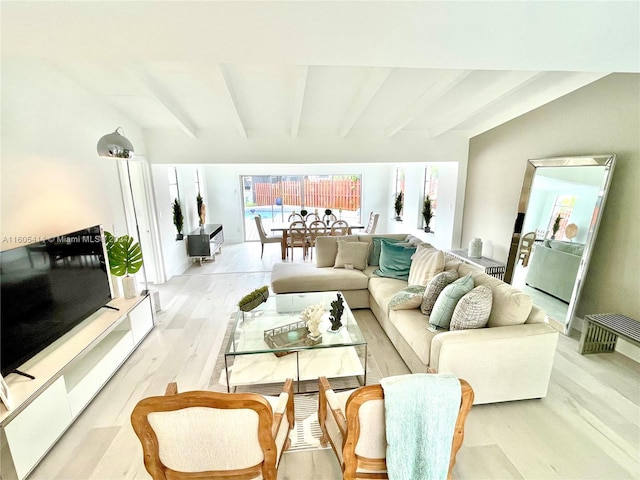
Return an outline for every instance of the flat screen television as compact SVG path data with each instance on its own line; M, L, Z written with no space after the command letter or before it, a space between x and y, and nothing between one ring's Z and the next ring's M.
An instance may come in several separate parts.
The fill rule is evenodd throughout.
M10 374L31 358L63 336L111 300L112 296L105 257L104 238L102 227L98 225L43 241L0 252L0 368L3 376Z

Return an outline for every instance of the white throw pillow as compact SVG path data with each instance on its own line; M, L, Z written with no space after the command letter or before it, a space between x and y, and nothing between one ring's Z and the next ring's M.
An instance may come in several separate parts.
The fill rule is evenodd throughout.
M445 253L428 245L421 244L417 247L416 251L411 258L411 265L408 280L408 285L420 285L425 286L438 274L444 271L445 259Z
M472 290L461 298L457 304L454 310L450 325L450 330L458 330L482 328L486 326L491 312L492 304L492 291L490 287L486 285L480 285Z
M533 303L532 298L528 295L507 284L501 284L493 287L492 310L488 322L488 327L517 325L521 325L525 323L532 309Z
M353 269L362 270L366 269L370 243L368 242L359 242L343 241L338 239L337 244L338 248L334 268L349 268L348 265L351 265Z
M398 310L418 308L421 304L425 288L424 286L416 285L410 285L405 288L394 295L390 301L389 306L390 310Z

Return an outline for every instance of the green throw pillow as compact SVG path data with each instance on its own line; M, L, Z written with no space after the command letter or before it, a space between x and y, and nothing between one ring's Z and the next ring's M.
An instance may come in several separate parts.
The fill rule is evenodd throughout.
M440 328L449 329L450 324L453 313L458 302L463 296L471 291L474 287L474 280L470 274L455 281L444 288L438 297L436 301L429 319L429 323L433 326Z
M405 242L405 240L394 239L381 237L372 237L372 245L369 254L368 265L373 266L379 266L379 261L381 250L381 243L383 239L390 243L396 243Z
M411 256L416 252L416 247L406 247L401 244L390 242L386 239L382 239L381 244L381 249L379 267L373 273L379 276L407 280L409 275L411 263Z

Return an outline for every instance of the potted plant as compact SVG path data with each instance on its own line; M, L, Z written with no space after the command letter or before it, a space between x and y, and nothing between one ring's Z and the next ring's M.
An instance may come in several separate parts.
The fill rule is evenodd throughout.
M199 221L199 225L201 226L205 224L206 206L204 205L202 196L201 196L199 192L196 199L197 203L197 212Z
M182 234L184 218L179 200L176 198L172 206L173 212L173 223L177 230L176 240L183 240L183 232Z
M328 208L323 212L327 215L327 216L332 214L332 210Z
M401 214L403 207L403 198L404 196L402 191L401 191L397 193L394 204L394 210L396 215L395 218L396 221L401 221L402 219Z
M551 239L555 239L557 233L560 227L561 216L559 213L556 218L552 227L552 234Z
M269 293L268 286L263 286L258 288L246 295L238 302L238 306L241 311L247 312L255 308L262 303L268 299Z
M117 277L123 277L122 282L123 290L125 298L134 298L137 294L134 275L139 271L143 264L143 259L140 244L128 235L124 235L116 239L111 235L111 241L107 240L107 250L110 267L110 272Z
M307 218L306 217L308 214L308 210L307 210L303 208L304 209L301 209L300 213L303 218Z
M430 232L430 223L433 216L431 201L429 196L427 195L424 199L422 213L425 224L424 227L424 231L428 233Z

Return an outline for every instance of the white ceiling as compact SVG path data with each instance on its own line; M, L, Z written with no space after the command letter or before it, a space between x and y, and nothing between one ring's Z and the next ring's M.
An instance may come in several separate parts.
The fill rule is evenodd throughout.
M150 137L172 134L178 141L210 148L211 138L234 136L237 142L248 142L254 136L282 135L301 140L320 133L325 136L390 139L402 132L433 138L455 131L471 138L613 72L640 72L639 2L164 2L2 2L2 59L33 57L45 61L139 125Z

